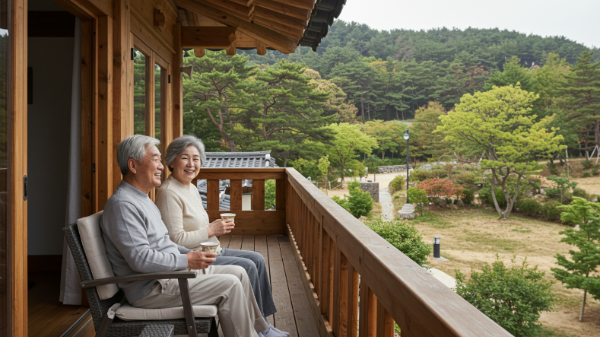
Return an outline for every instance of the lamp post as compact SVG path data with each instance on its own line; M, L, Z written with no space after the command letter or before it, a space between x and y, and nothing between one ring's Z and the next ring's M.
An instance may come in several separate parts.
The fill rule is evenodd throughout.
M407 185L407 189L406 204L409 204L408 190L409 186L409 129L407 128L405 133L403 137L407 142L407 162L406 166L407 170L407 179L406 177Z

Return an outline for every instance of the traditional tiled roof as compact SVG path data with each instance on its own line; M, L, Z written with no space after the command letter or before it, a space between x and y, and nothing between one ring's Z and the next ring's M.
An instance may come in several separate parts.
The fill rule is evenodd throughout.
M278 167L275 163L275 159L270 156L271 151L257 151L255 152L206 152L206 161L203 163L202 168L243 168ZM230 180L219 180L219 187L220 196L219 207L220 210L230 210L230 196L224 193L230 184ZM198 180L197 185L202 201L205 210L207 206L207 180ZM252 187L252 180L242 180L242 187Z
M257 151L255 152L206 152L206 162L201 166L204 168L244 168L277 167L275 163L275 159L270 156L271 151Z
M323 37L327 35L329 27L333 24L334 19L339 17L339 16L347 0L317 0L314 9L312 10L311 17L304 32L303 36L299 42L299 45L311 47L315 52Z

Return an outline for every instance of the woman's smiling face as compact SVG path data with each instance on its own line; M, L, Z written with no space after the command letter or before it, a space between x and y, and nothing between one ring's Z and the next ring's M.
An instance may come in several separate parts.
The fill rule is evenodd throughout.
M177 156L174 161L170 165L173 170L172 173L175 179L184 184L190 184L195 177L199 174L201 163L200 154L198 150L195 146L191 145L186 147L184 151Z

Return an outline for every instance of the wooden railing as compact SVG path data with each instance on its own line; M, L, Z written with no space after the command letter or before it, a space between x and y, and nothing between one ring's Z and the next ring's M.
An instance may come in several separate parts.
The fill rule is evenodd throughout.
M394 321L400 326L402 336L509 336L511 335L459 296L334 202L294 169L203 169L197 178L209 180L208 205L210 219L218 217L218 179L231 179L232 210L234 203L234 191L240 191L235 203L236 214L244 218L236 218L236 234L287 234L290 239L301 276L321 337L332 336L357 337L392 337L394 333ZM276 202L277 211L264 211L264 179L277 179ZM253 211L241 211L241 179L253 179Z

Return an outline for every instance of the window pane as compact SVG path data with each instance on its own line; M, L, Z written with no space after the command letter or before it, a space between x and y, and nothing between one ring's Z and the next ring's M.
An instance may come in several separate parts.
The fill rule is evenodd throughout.
M7 65L8 61L9 49L8 12L7 8L8 1L4 0L0 0L0 336L8 336L7 325L8 317L7 306L8 308L7 295L9 291L7 280L9 276L8 271L7 251L9 250L7 234L8 226L7 217L8 203L10 199L8 195L7 183L8 171L8 130L7 100L9 96L8 69Z
M162 77L163 69L159 65L155 65L155 136L159 141L161 138L161 115L162 89L161 91Z
M133 85L134 89L134 134L146 135L145 125L146 126L145 120L146 108L146 56L139 51L135 49L134 68L134 81Z

